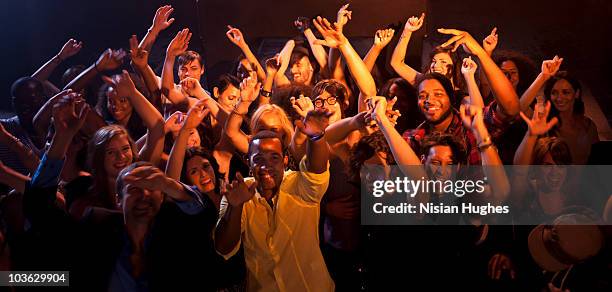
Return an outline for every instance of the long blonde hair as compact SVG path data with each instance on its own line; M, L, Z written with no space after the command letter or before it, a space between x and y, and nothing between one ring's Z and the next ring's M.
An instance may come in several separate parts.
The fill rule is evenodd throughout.
M251 119L250 126L251 133L252 135L256 134L255 130L259 128L261 121L262 116L267 113L272 113L277 115L281 121L282 133L281 133L284 145L290 145L292 137L294 133L293 125L288 118L288 117L284 110L280 107L274 104L267 104L258 108L253 115Z

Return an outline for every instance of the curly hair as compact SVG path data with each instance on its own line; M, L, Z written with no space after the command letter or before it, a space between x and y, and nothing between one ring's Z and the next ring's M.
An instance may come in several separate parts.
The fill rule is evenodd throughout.
M380 152L387 153L386 162L389 164L396 164L393 155L390 156L391 150L382 132L377 131L369 135L364 136L354 145L350 151L347 172L349 177L352 182L360 182L360 172L361 168L366 161L375 155Z
M516 90L519 95L525 92L537 75L537 67L535 63L527 56L515 51L505 50L496 50L493 54L492 58L499 67L501 67L502 63L508 61L512 61L516 66L518 70L519 76L519 81Z

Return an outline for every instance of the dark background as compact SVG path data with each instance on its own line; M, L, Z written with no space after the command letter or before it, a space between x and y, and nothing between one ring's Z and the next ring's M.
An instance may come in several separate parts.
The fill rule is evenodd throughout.
M51 80L57 84L61 73L70 65L92 63L104 48L127 48L130 35L135 33L141 39L150 24L156 8L164 4L174 5L176 22L159 37L150 59L153 66L159 69L168 42L180 28L189 27L194 34L189 48L203 53L211 81L219 73L231 70L240 51L225 38L226 25L230 24L241 29L255 54L262 58L297 33L291 24L296 17L322 15L330 19L335 19L336 10L347 1L328 0L288 1L284 2L267 0L251 1L227 0L175 1L121 0L92 1L60 0L28 0L18 1L10 0L3 3L0 21L1 54L3 73L0 77L0 110L10 110L9 97L11 83L19 77L32 74L39 66L56 54L68 38L75 38L84 42L83 50L57 69ZM427 17L424 27L413 37L408 50L408 61L420 69L421 50L425 41L438 39L436 28L443 27L467 30L477 39L481 39L488 34L493 26L497 26L500 37L499 49L511 49L525 53L539 65L543 59L559 54L565 58L562 69L571 71L579 77L597 100L608 120L612 120L612 56L612 25L608 24L612 16L612 4L604 0L562 1L543 0L493 1L476 0L456 1L447 0L413 1L391 0L350 1L354 16L346 28L346 33L356 44L357 50L364 54L376 29L401 24L410 16L426 11Z

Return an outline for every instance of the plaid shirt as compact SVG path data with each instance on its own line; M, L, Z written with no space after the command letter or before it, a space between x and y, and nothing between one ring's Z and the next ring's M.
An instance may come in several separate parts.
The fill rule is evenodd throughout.
M455 111L452 112L452 121L444 133L452 134L453 136L460 137L466 147L468 156L468 165L477 165L481 164L481 159L477 140L471 131L466 131L462 124L459 114ZM490 135L492 140L495 140L503 134L510 123L506 120L502 119L495 110L497 102L493 101L483 109L483 117L485 125ZM415 129L405 131L402 136L411 146L415 153L422 155L421 150L420 143L425 136L434 132L432 124L431 126L426 120Z

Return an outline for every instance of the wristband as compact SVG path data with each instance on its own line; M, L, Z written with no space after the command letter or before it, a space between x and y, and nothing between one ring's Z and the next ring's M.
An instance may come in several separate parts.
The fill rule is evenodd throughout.
M260 92L260 96L261 94L262 96L270 98L272 96L272 92L264 90L263 88Z
M319 141L320 140L324 137L325 133L325 131L324 131L320 133L312 136L308 136L309 140L313 142Z

